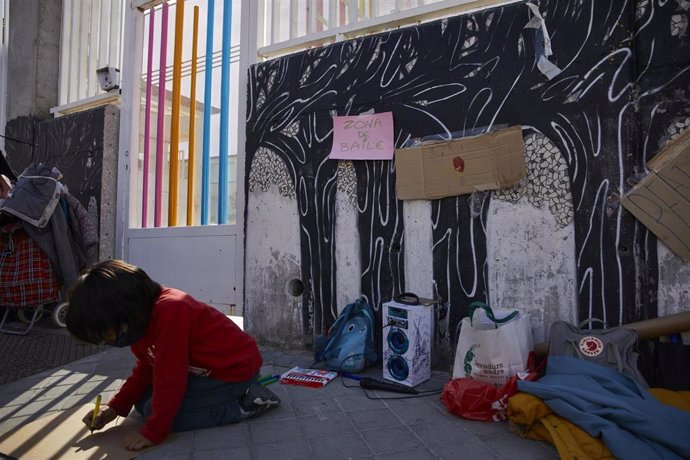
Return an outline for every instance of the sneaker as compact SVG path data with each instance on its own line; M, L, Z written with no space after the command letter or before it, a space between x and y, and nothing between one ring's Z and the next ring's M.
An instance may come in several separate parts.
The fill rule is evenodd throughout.
M279 405L281 401L279 397L269 390L262 386L255 383L250 385L240 403L240 405L242 412L242 417L246 419L256 417L262 414L268 410Z
M252 418L257 417L270 409L271 406L263 405L265 406L260 406L256 405L253 409L246 409L241 405L241 415L243 419L248 419Z
M278 406L281 402L280 398L267 388L253 382L248 388L244 396L241 401L242 406L247 410L251 410L255 408L254 406L259 406L269 408Z

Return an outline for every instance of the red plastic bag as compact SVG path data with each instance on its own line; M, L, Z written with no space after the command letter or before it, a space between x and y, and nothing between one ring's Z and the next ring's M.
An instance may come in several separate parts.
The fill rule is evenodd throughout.
M508 398L517 393L518 376L514 376L502 386L496 387L491 384L470 378L459 378L449 381L444 387L441 397L442 401L450 412L467 419L482 421L501 421L507 418L507 408Z
M470 378L457 378L450 381L445 385L441 397L442 401L450 412L467 419L482 421L502 421L507 419L507 409L508 399L517 393L517 384L518 380L533 381L538 379L547 362L544 358L538 362L534 352L530 352L528 359L528 371L511 377L504 385L497 387L489 383Z

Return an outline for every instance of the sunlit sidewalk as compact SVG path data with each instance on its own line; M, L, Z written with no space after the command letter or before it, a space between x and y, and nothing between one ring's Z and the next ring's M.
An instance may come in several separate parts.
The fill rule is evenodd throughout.
M260 417L224 427L180 433L159 447L138 457L142 459L280 459L394 458L401 459L462 458L469 459L558 459L556 451L548 444L522 439L509 432L506 423L488 423L467 421L448 413L438 394L410 399L400 394L383 392L364 392L355 381L338 378L322 388L318 389L276 384L269 386L282 400L281 406L266 413ZM21 425L50 414L93 402L96 394L102 394L105 402L117 390L133 365L133 359L129 350L113 348L54 370L44 372L0 387L0 442ZM311 354L305 351L293 352L263 349L265 364L261 372L265 375L281 373L296 365L307 367L311 364ZM422 385L423 390L440 389L450 376L441 372L434 372L431 380ZM379 378L380 370L372 369L368 373Z

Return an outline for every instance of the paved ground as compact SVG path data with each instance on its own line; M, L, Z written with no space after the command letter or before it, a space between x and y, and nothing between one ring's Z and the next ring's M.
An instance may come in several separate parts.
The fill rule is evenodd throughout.
M86 344L73 339L66 329L56 326L49 317L45 317L35 323L31 330L25 335L16 335L0 333L0 386L32 375L47 370L78 360L90 355L104 351L107 347ZM28 326L18 321L12 321L6 327L17 330L23 330Z
M409 459L455 458L474 459L555 459L559 457L550 445L520 438L507 431L507 423L488 423L467 421L448 413L437 394L416 399L369 399L360 387L347 388L339 378L322 388L316 389L274 384L269 387L282 398L283 404L260 417L229 426L182 433L161 447L138 457L142 459L267 459L336 459L340 458ZM105 401L119 387L134 363L128 349L107 348L106 350L72 363L0 386L0 439L22 424L53 412L92 402L97 394L102 393ZM292 352L264 349L265 364L262 374L281 373L295 365L308 366L312 363L309 352ZM440 389L449 378L447 373L434 372L433 379L422 385L422 389ZM401 397L393 393L380 392L368 394L372 397ZM371 370L372 375L379 377L380 370ZM346 380L347 385L353 385L354 381Z

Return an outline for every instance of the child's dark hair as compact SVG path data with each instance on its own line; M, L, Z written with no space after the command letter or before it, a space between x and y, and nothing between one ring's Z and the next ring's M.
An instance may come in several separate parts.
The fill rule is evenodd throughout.
M67 311L66 322L69 332L79 340L95 344L101 343L109 333L117 333L125 324L130 331L140 328L145 328L149 320L152 308L161 291L161 286L150 278L143 269L119 260L106 260L95 265L83 273L70 289L68 300L69 305Z

